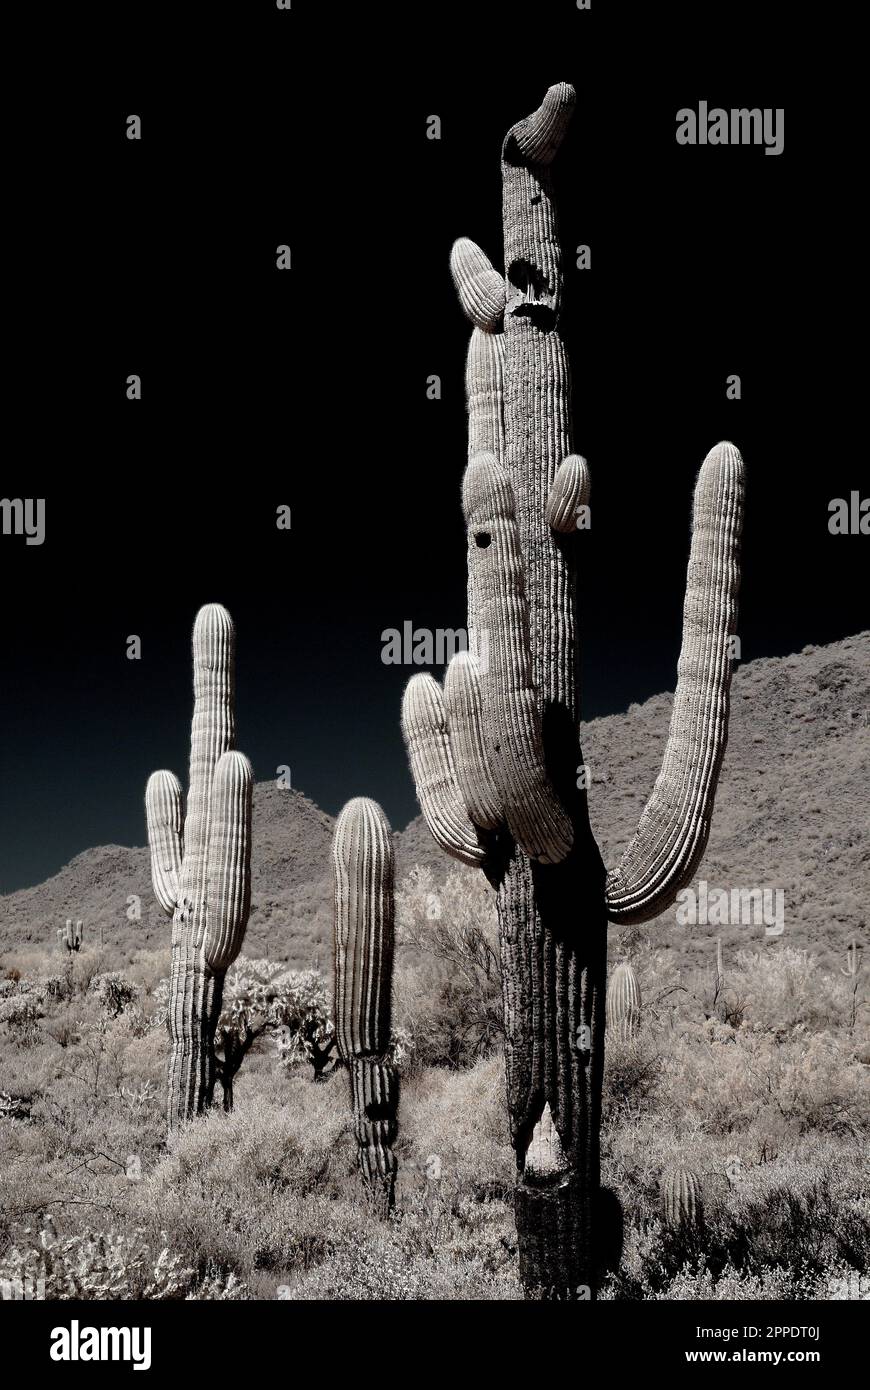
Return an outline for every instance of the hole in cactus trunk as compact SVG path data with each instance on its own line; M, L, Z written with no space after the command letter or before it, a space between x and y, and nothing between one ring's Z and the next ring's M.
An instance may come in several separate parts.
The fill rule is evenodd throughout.
M543 332L550 332L555 328L556 318L554 310L548 305L541 303L522 303L511 311L511 316L515 318L525 317L530 320L535 327Z
M480 548L487 548L491 543L491 537L490 533L484 531L476 532L474 537L476 545Z
M529 261L521 258L511 262L507 272L507 278L512 288L524 297L522 301L515 304L509 311L512 318L526 317L541 331L551 331L555 328L556 316L551 302L554 292L554 288L543 273Z

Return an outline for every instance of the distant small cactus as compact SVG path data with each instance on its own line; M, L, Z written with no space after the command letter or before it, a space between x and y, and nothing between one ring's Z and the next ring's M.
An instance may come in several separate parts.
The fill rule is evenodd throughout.
M628 962L620 962L614 970L608 985L606 999L606 1021L608 1031L627 1041L631 1041L636 1034L639 1026L641 1014L641 990L634 970Z
M857 952L857 941L853 938L846 951L846 967L841 969L842 974L850 978L856 977L860 968L860 961Z
M70 953L80 951L83 937L83 924L82 920L74 921L67 919L65 927L57 929L57 934L61 949L65 948Z
M858 996L859 982L858 978L861 967L861 959L858 955L858 948L857 941L853 938L846 951L846 967L841 969L841 974L852 980L851 999L849 1014L849 1029L853 1030L857 1022L859 1007L859 1000Z
M663 1177L661 1184L662 1207L665 1224L670 1228L675 1230L695 1228L701 1224L703 1213L702 1190L700 1180L694 1172L684 1167L679 1167L672 1170Z

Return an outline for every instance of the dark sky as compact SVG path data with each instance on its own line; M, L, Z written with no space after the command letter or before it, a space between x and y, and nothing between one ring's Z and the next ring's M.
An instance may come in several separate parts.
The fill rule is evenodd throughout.
M115 18L101 37L115 61L78 65L54 107L27 112L35 195L21 203L14 273L33 287L6 383L27 444L4 468L3 495L46 497L45 545L0 536L3 630L0 892L40 881L91 844L144 842L143 787L150 770L167 765L186 778L191 692L189 633L198 606L217 599L228 606L238 625L238 741L262 780L289 763L294 784L333 814L353 794L375 796L398 827L417 812L399 731L400 693L410 671L381 663L381 631L387 627L464 625L464 536L458 496L465 455L463 367L468 334L446 268L453 238L470 234L500 263L500 144L505 131L561 79L579 88L574 125L557 164L566 270L564 330L575 376L575 446L591 463L593 512L582 585L584 714L612 713L675 683L693 476L709 447L727 437L742 449L749 472L740 630L745 660L833 640L868 625L862 587L867 540L828 535L828 500L866 486L866 468L847 428L860 368L840 328L857 264L858 187L844 175L843 129L827 124L826 107L759 36L756 7L639 7L629 21L622 6L475 4L476 30L463 6L391 7L391 13L296 0L289 14L262 3L230 21L205 6L191 35L159 8ZM674 139L676 110L703 100L724 106L785 107L785 153L773 158L754 148L679 148ZM570 248L591 244L592 271L575 271ZM124 642L134 632L143 638L143 660L127 661ZM142 374L143 400L124 399L128 373ZM143 141L125 139L127 114L142 116ZM276 246L292 246L292 271L275 269ZM426 400L426 376L441 375L443 399ZM741 375L742 400L725 400L728 374ZM277 505L292 507L292 530L276 531ZM442 140L426 140L426 117L441 116Z

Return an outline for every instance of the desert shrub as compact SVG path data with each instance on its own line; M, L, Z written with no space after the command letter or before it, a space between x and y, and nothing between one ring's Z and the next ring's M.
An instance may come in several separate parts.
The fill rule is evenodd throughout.
M396 892L397 938L400 947L397 989L397 1017L412 1038L416 1065L469 1066L493 1049L504 1035L500 962L494 894L482 876L456 868L437 884L430 868L415 866Z
M94 976L89 982L89 990L97 999L107 1017L111 1019L116 1018L135 1003L139 996L139 987L128 980L119 971L109 971Z
M25 1048L33 1046L41 1034L40 1024L44 1016L44 993L40 988L22 982L16 985L16 990L0 1002L0 1022L3 1026L7 1035L16 1047Z
M365 1240L354 1239L352 1231L340 1231L330 1254L316 1267L300 1277L287 1291L287 1296L299 1299L370 1301L520 1299L515 1253L505 1238L506 1213L502 1204L466 1202L454 1204L442 1220L434 1226L428 1212L407 1209L389 1223L380 1223L367 1230Z
M150 996L150 1012L144 1015L144 1024L146 1031L168 1027L170 995L170 981L168 977L163 977L155 985Z
M38 1244L13 1245L0 1263L0 1286L8 1295L53 1300L106 1300L237 1299L246 1297L245 1287L232 1272L224 1275L212 1268L200 1279L192 1267L184 1265L181 1257L171 1251L163 1231L163 1245L157 1250L148 1244L141 1229L128 1234L113 1232L84 1232L61 1241L43 1229Z
M156 1221L173 1230L173 1243L188 1263L203 1273L209 1264L238 1270L247 1281L250 1271L278 1271L316 1257L323 1249L331 1228L331 1212L345 1185L357 1195L358 1181L348 1098L343 1088L315 1087L297 1075L290 1083L290 1103L279 1105L262 1094L244 1095L230 1114L216 1109L172 1139L170 1150L133 1193L144 1225L157 1237Z
M74 990L71 970L67 970L61 973L56 973L43 978L41 982L46 998L55 1003L69 1002L73 996Z
M776 951L738 951L736 970L729 973L745 1003L745 1019L777 1033L788 1033L799 1025L810 1031L841 1026L847 1020L850 1010L848 985L846 979L822 970L816 957L809 952L783 947Z
M433 1193L432 1176L442 1197L468 1196L480 1200L494 1196L511 1196L516 1164L509 1138L505 1099L504 1064L501 1056L493 1055L460 1072L435 1067L416 1074L403 1085L399 1136L396 1149L400 1161L397 1190L401 1201L415 1191L420 1195Z
M602 1105L605 1122L610 1124L623 1123L626 1118L638 1115L648 1108L660 1084L663 1068L658 1048L647 1030L642 1030L638 1036L629 1041L616 1035L608 1039L605 1055L605 1069Z

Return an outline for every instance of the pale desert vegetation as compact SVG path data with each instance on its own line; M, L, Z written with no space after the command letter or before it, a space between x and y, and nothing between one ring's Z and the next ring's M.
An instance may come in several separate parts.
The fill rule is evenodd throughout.
M235 1078L235 1108L226 1114L220 1105L167 1142L165 1137L166 991L168 951L141 950L122 965L87 942L74 956L51 949L5 950L0 965L0 1277L10 1292L41 1289L48 1298L276 1299L484 1299L521 1297L512 1209L513 1157L507 1135L499 1028L499 983L492 895L480 878L456 871L439 884L425 867L407 874L397 892L398 940L393 1052L402 1074L395 1213L388 1221L374 1217L359 1181L345 1069L315 1065L308 1038L322 1051L329 1042L331 983L315 974L241 957L230 977L224 1022L255 1031ZM623 937L644 1001L635 1035L608 1041L603 1135L603 1182L623 1207L622 1254L614 1221L604 1222L602 1297L609 1299L823 1299L867 1296L870 1202L865 1164L870 1042L862 979L822 967L812 955L771 941L726 957L719 978L712 935L707 967L682 967L637 931ZM659 1183L675 1162L699 1175L705 1216L699 1228L670 1229L663 1220Z

